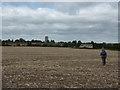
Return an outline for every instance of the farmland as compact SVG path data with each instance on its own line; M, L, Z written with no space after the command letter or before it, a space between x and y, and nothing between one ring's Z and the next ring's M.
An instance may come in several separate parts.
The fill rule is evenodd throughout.
M106 66L102 66L101 59L99 55L100 50L98 49L77 49L67 48L47 47L2 47L2 70L3 68L2 75L2 80L3 88L117 88L118 86L118 51L107 50L108 53L107 64Z

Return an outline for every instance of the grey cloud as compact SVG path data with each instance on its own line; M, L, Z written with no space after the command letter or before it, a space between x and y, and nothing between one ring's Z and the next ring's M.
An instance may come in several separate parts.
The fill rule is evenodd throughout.
M33 38L37 39L46 35L48 35L51 39L55 39L56 41L65 40L73 40L73 39L86 41L91 40L99 42L105 41L108 42L117 42L117 18L117 14L116 3L39 3L37 4L41 7L39 8L33 9L34 8L27 7L28 4L26 6L26 7L10 7L12 6L6 7L4 5L3 10L3 39L11 38L15 39L16 38L22 37L27 39L31 39ZM55 7L51 9L50 7ZM45 8L41 8L42 7L47 7Z

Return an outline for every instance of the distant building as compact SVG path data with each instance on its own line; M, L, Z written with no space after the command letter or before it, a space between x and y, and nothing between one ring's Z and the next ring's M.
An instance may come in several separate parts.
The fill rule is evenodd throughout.
M63 45L64 47L64 43L54 43L57 45L62 47Z
M17 44L13 42L10 42L5 45L12 46L17 46Z
M48 40L48 36L45 36L45 42L46 42L50 41Z
M10 42L6 43L6 45L11 46L27 46L27 43L17 43L13 42Z
M39 46L43 45L43 43L37 42L32 42L31 45L35 46Z
M27 43L20 43L19 46L27 46Z
M78 47L83 48L93 48L93 44L82 44Z

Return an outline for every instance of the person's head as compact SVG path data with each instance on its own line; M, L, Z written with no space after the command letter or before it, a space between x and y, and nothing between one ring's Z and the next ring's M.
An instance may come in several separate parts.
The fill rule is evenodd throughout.
M105 50L103 46L102 49L103 50Z

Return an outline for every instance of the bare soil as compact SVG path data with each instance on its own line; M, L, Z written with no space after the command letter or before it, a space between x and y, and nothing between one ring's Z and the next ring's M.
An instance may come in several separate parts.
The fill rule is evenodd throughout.
M2 75L2 82L3 88L117 88L118 86L118 51L115 51L107 50L108 54L107 60L107 64L106 66L102 66L102 61L99 55L100 50L86 49L79 49L65 48L45 47L2 47L2 70L3 68Z

